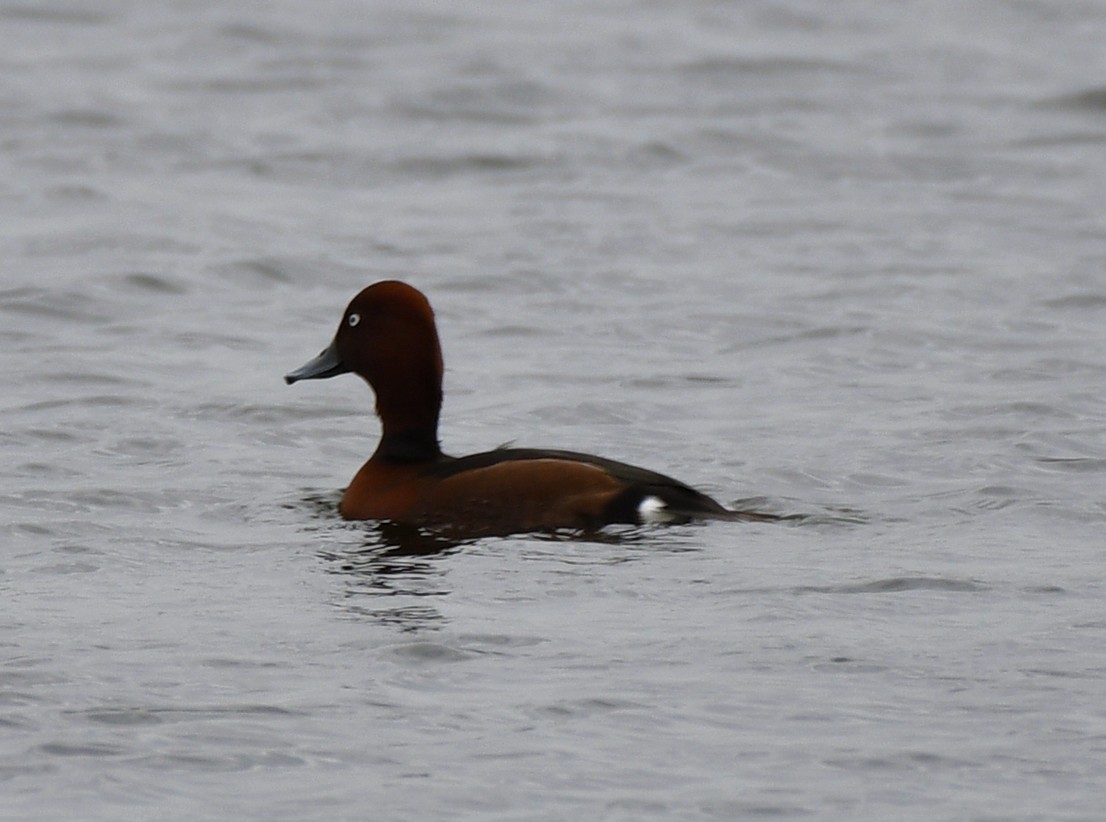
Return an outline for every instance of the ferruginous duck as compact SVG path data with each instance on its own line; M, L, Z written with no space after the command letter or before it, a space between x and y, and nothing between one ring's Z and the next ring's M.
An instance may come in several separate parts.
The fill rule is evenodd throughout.
M383 429L378 446L345 491L338 510L346 520L384 520L464 534L495 535L558 529L594 530L613 523L681 522L696 518L773 519L770 515L730 511L708 496L664 474L596 456L560 450L502 448L459 458L442 453L437 435L442 398L443 361L434 315L426 296L412 286L396 281L381 281L362 290L347 306L332 343L314 359L284 377L287 384L353 372L370 383Z

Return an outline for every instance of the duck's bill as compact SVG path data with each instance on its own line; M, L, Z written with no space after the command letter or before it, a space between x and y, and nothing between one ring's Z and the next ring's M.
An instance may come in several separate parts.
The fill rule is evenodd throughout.
M347 373L351 370L342 360L338 352L336 341L331 344L316 357L297 369L285 375L284 380L289 385L301 380L312 379L323 379Z

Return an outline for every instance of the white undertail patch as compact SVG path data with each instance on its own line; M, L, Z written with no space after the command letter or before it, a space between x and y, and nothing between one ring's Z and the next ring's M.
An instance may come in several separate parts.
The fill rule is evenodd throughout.
M642 499L637 508L638 517L643 524L665 523L671 521L675 517L669 512L667 502L654 495L648 495Z

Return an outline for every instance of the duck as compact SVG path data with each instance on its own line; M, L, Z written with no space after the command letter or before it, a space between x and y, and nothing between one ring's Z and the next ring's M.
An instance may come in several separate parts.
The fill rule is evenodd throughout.
M441 451L438 430L443 398L443 358L434 313L426 296L412 285L388 279L365 287L346 307L332 342L317 356L283 377L287 384L354 373L366 381L373 391L382 433L377 447L344 491L337 510L346 520L377 520L440 531L479 536L562 530L594 532L608 525L687 522L698 519L765 519L767 515L729 510L708 495L661 473L590 454L567 450L504 447L457 458Z

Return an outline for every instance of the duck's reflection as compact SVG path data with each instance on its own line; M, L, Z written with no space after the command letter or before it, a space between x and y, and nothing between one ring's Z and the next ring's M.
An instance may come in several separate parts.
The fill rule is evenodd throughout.
M344 545L320 550L318 555L329 563L328 571L345 578L345 588L340 594L340 605L348 615L399 626L407 631L441 627L445 617L427 600L452 593L446 581L446 568L442 560L459 551L466 542L449 538L411 526L392 522L373 522L359 527L365 536L359 545Z
M314 494L304 500L314 508L318 518L347 536L352 528L362 539L321 548L317 554L327 562L327 571L345 580L335 603L350 617L389 624L410 631L442 628L448 622L432 602L453 592L448 580L449 559L467 547L497 534L444 532L391 521L363 521L351 523L338 520L335 494ZM597 531L553 530L525 534L528 549L522 553L537 557L550 553L540 546L554 547L550 543L586 543L624 548L618 554L555 552L560 561L568 565L630 562L659 551L678 552L703 550L702 529L709 527L704 521L681 526L609 526ZM811 518L807 515L763 513L764 503L747 507L745 518L757 522L790 522L797 525Z

